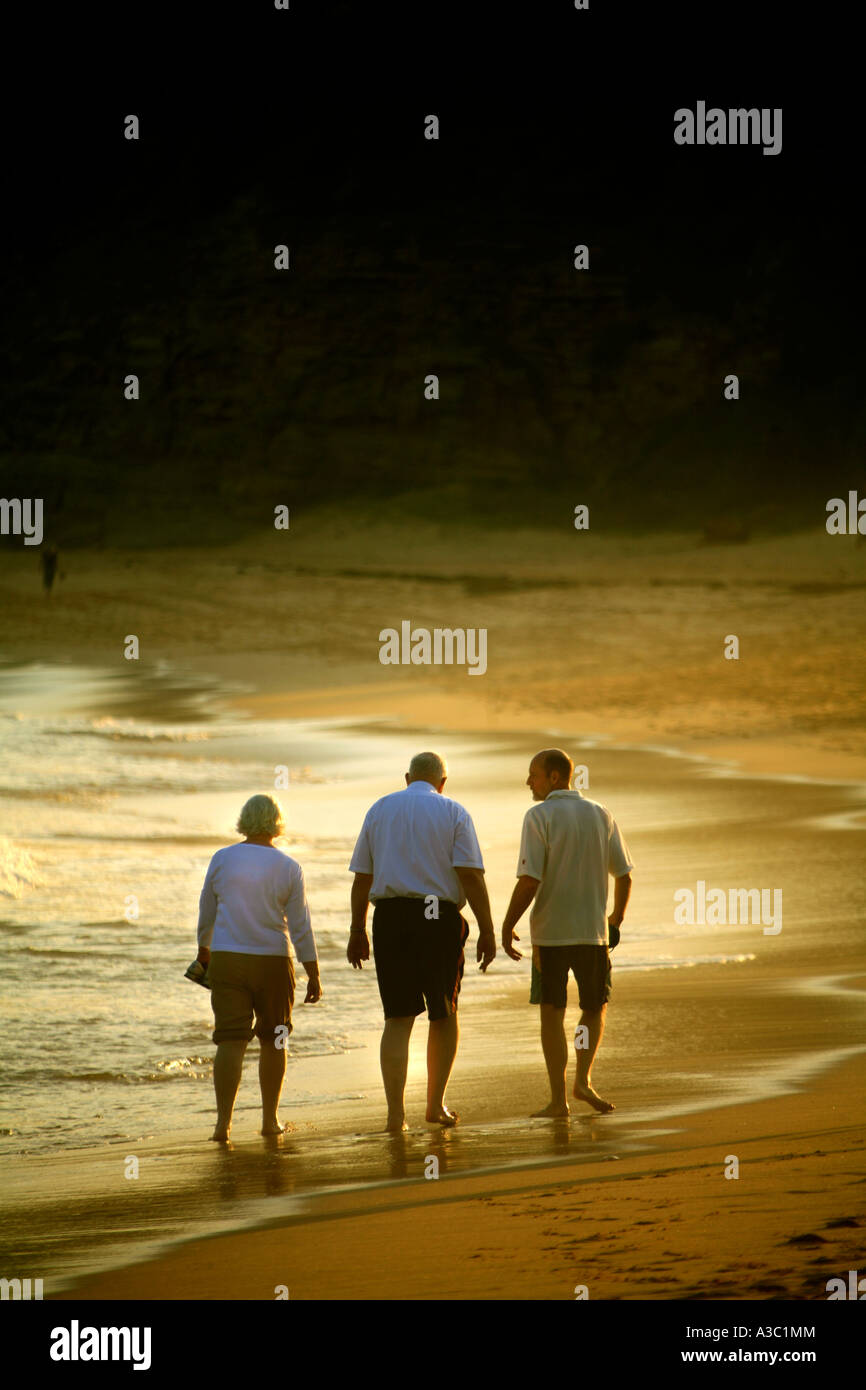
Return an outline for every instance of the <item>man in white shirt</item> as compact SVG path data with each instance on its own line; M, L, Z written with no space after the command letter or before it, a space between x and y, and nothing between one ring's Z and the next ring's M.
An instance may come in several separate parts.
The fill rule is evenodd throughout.
M349 866L355 875L351 892L352 920L346 958L358 970L371 954L366 928L368 901L373 901L373 950L385 1021L379 1057L388 1107L387 1131L406 1131L404 1097L410 1035L416 1017L427 1007L429 1026L427 1058L428 1076L426 1119L430 1123L453 1127L459 1117L445 1106L445 1092L458 1046L457 1004L464 967L464 946L470 930L460 910L468 900L479 924L477 958L484 972L497 952L481 853L471 818L461 805L441 795L448 773L444 762L436 753L416 754L405 777L407 788L381 798L368 811Z
M212 1037L217 1046L213 1075L219 1117L212 1138L227 1143L247 1045L254 1035L260 1038L259 1074L263 1112L262 1135L274 1135L285 1132L277 1113L285 1074L287 1038L292 1029L291 1017L295 982L288 936L309 977L305 1003L316 1003L321 996L318 961L300 863L272 845L285 828L281 806L270 794L251 796L241 811L236 827L246 838L213 854L200 896L198 932L199 960L207 967L215 1025Z
M541 1037L551 1090L551 1103L536 1115L556 1118L570 1114L566 1094L567 1045L564 1024L569 969L578 981L581 1016L575 1036L577 1067L573 1096L605 1114L616 1107L600 1097L591 1084L591 1069L603 1034L606 1008L611 991L610 944L615 946L631 888L632 862L625 842L610 811L570 787L574 763L560 748L540 751L531 761L527 783L537 804L525 814L515 887L502 928L502 947L514 961L522 958L513 945L515 925L532 902L530 925L533 959L541 975ZM606 915L609 874L615 878L614 910L609 919Z

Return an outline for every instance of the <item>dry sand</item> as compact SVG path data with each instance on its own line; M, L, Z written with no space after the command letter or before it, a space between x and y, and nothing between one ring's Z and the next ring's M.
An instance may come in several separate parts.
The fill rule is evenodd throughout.
M62 578L49 599L40 594L36 556L23 549L0 556L0 650L6 658L105 662L129 669L122 656L125 635L139 636L142 674L161 660L236 680L247 688L243 703L260 715L390 715L423 728L502 730L545 727L642 744L657 743L731 759L757 772L866 778L866 725L861 717L866 675L866 548L859 537L829 536L823 530L729 546L707 546L694 534L633 537L564 530L557 541L547 531L436 525L425 517L347 519L344 508L293 517L289 532L267 531L220 550L78 551L61 557ZM381 666L378 633L406 619L419 627L486 627L489 670L479 679L461 668ZM722 656L727 635L739 637L739 661Z

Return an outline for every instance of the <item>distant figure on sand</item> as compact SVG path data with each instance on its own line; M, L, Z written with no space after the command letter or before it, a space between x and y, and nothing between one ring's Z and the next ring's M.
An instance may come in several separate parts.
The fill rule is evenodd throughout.
M472 820L463 807L441 794L448 774L443 759L428 751L412 758L404 789L379 799L367 813L349 867L355 873L351 894L352 917L347 959L358 970L371 954L366 929L368 900L373 902L373 951L385 1022L379 1055L388 1109L386 1131L406 1131L404 1097L410 1036L415 1019L427 1006L428 1022L426 1121L448 1127L457 1123L458 1115L447 1108L444 1097L459 1042L457 1011L469 928L460 910L468 899L479 925L477 956L483 972L497 953L481 853Z
M572 760L559 748L539 751L530 763L527 783L538 806L531 807L524 819L515 887L502 928L502 948L515 961L523 956L511 943L519 939L513 929L531 903L530 927L533 957L541 976L541 1039L550 1085L551 1103L535 1115L556 1118L570 1114L566 1096L567 1045L564 1026L569 969L578 981L581 1016L575 1036L577 1067L573 1096L605 1114L616 1107L598 1095L591 1083L591 1069L603 1034L606 1009L611 990L610 944L615 946L631 889L631 861L628 848L610 811L570 787L574 769ZM609 874L615 878L614 913L606 919Z
M56 574L58 560L58 552L56 546L43 546L40 552L40 564L45 592L50 594Z
M277 1116L285 1072L287 1040L290 1032L295 983L288 936L309 978L304 1003L316 1003L322 996L317 955L301 866L272 843L286 828L281 806L270 794L252 796L241 810L236 829L247 838L215 852L208 868L200 898L198 930L199 959L208 969L215 1025L212 1037L217 1046L213 1075L219 1117L211 1139L226 1143L230 1134L234 1104L241 1079L245 1050L254 1035L260 1039L259 1077L262 1101L262 1135L277 1135L286 1129Z

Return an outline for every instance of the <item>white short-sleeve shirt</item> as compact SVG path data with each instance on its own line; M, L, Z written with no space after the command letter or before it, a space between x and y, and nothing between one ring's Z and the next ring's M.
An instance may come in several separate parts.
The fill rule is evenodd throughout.
M461 805L439 793L430 782L413 780L406 788L381 798L368 810L350 862L350 871L374 875L369 900L393 897L423 898L432 895L463 908L466 899L455 867L485 868L471 816Z
M532 945L608 944L607 904L608 876L619 877L633 869L627 845L609 809L583 796L579 791L562 789L550 792L544 801L530 808L524 819L516 876L527 875L540 880L530 916Z

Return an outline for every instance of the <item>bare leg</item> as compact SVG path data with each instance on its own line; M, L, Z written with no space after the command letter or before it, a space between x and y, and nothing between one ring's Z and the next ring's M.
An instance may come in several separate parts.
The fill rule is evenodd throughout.
M248 1043L244 1041L231 1040L218 1043L214 1063L213 1075L218 1114L217 1123L211 1139L221 1142L227 1142L230 1134L234 1104L241 1079L244 1056Z
M565 1009L547 1004L540 1004L542 1046L548 1073L551 1098L549 1105L537 1112L533 1112L533 1117L560 1118L570 1114L566 1096L566 1071L568 1059L568 1049L564 1028Z
M576 1048L577 1069L573 1093L575 1098L585 1101L600 1113L608 1113L616 1108L613 1103L602 1099L593 1088L591 1082L591 1070L604 1030L607 1004L595 1012L583 1011L579 1023L587 1028L587 1048Z
M273 1135L283 1133L287 1127L279 1122L278 1107L286 1069L286 1048L276 1046L275 1042L263 1038L260 1043L259 1076L262 1101L262 1135Z
M414 1022L414 1016L386 1019L380 1046L380 1062L388 1109L386 1131L399 1132L407 1129L404 1107L404 1094L408 1063L409 1040Z
M459 1039L458 1017L456 1011L447 1018L429 1022L427 1057L428 1082L426 1118L428 1122L449 1126L456 1124L459 1117L445 1106L444 1095L456 1055Z

